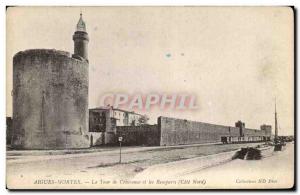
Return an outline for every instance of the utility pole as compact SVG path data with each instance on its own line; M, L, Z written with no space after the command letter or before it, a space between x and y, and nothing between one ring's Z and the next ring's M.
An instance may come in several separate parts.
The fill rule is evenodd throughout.
M275 136L274 140L276 144L278 141L278 130L277 117L276 102L276 97L275 100Z
M41 125L43 140L43 146L45 149L46 140L47 138L45 134L44 119L45 102L45 92L43 89L42 94L42 99L41 114Z
M119 146L120 149L119 152L119 164L121 164L121 151L122 143L121 145L123 137L119 137L118 139L119 143L120 148Z
M65 148L67 148L67 130L65 130L65 126L63 132L65 135Z

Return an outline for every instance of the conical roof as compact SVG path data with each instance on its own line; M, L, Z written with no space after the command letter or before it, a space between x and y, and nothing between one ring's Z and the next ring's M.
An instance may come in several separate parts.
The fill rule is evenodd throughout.
M86 25L82 18L82 13L80 13L80 18L78 22L76 27L76 31L81 31L86 32Z

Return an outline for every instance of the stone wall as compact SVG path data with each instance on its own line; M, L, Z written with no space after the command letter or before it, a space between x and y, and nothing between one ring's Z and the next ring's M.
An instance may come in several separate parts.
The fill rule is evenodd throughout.
M16 54L13 59L13 119L14 117L12 144L13 148L28 149L54 149L77 148L85 148L90 146L88 131L88 64L85 60L83 61L71 58L68 52L53 50L38 49L34 50L27 50Z
M234 127L230 127L205 123L190 121L181 119L177 119L165 117L158 117L158 123L160 127L161 131L161 138L160 145L164 146L173 145L195 144L204 143L213 143L221 141L221 136L227 136L231 134L234 135L239 135L239 128Z
M263 136L272 136L270 135L266 135L266 131L262 130L250 129L245 128L242 132L246 136L239 140L241 134L240 127L234 127L219 125L205 123L193 121L164 117L158 117L158 125L161 132L160 145L163 146L176 145L193 144L216 143L221 142L221 137L229 137L238 138L236 141L248 141L248 138L249 137L261 137L258 139L249 139L253 141L261 141Z
M159 117L157 125L129 126L117 126L117 133L114 139L114 143L118 143L117 136L123 136L123 145L150 146L162 146L181 145L194 144L217 143L221 143L221 137L225 137L230 138L230 142L249 141L263 141L263 137L269 137L272 135L264 130L244 128L241 132L240 127L225 126L206 123L173 118L163 117Z
M253 129L245 128L245 131L244 129L245 134L243 135L248 136L265 136L265 131L256 129Z
M120 136L124 137L123 138L122 144L125 145L147 146L159 146L160 142L160 129L158 129L158 125L142 125L140 126L117 126L117 130L116 141L117 143L117 138Z

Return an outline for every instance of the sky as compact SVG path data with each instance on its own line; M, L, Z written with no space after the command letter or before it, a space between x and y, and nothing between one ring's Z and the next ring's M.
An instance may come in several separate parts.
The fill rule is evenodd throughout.
M12 58L15 53L26 49L43 48L62 50L73 53L73 43L72 38L81 10L90 37L89 48L89 108L99 107L100 100L103 95L109 93L124 93L129 95L154 93L161 94L195 94L198 110L171 110L154 107L150 111L140 110L134 111L150 116L150 123L156 123L157 116L166 116L210 123L233 126L236 121L242 120L248 128L259 128L261 124L271 124L274 128L274 105L276 96L279 127L279 134L289 135L294 133L294 64L293 13L292 9L285 7L12 7L7 9L7 50L6 54L7 70L7 115L12 116Z

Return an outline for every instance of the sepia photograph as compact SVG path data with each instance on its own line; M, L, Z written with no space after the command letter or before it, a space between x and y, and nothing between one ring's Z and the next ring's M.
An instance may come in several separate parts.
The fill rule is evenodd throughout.
M47 190L51 189L72 190L78 189L89 190L174 190L293 189L295 185L295 81L295 37L294 33L295 11L292 6L6 6L6 186L7 190Z

